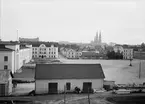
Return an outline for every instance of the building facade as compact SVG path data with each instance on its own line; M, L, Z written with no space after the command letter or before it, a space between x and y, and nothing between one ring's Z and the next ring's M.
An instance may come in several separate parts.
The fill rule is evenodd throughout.
M64 92L64 87L66 92L73 92L75 88L76 87L81 88L79 89L83 92L88 92L88 88L93 89L102 89L103 87L104 78L105 78L102 68L100 64L37 64L36 67L36 72L35 90L36 94L47 93L59 93Z
M82 54L82 52L71 49L62 49L60 50L62 54L62 55L69 59L76 59L80 58L80 57Z
M4 70L9 70L13 73L14 73L22 67L25 63L29 62L32 58L32 47L26 47L26 46L22 48L21 47L22 44L9 42L0 42L0 58L1 56L0 61L0 69L2 70L6 69Z
M52 45L49 47L48 47L44 44L40 44L40 46L38 45L32 45L32 54L33 58L58 58L58 47L54 47L54 45Z
M133 49L131 48L124 48L123 51L123 59L133 59Z

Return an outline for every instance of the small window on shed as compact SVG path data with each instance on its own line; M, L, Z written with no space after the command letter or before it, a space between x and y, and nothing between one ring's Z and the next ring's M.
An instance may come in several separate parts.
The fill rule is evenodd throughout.
M8 69L8 66L6 65L4 65L4 69Z
M70 90L71 88L71 83L67 82L69 83L66 83L66 90Z

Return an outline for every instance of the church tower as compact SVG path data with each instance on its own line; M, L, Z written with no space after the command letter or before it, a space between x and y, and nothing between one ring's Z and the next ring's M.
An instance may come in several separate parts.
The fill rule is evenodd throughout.
M99 33L99 44L103 43L102 42L101 30Z
M98 36L98 32L97 31L95 38L94 39L94 43L97 44L98 44L98 38L99 40Z

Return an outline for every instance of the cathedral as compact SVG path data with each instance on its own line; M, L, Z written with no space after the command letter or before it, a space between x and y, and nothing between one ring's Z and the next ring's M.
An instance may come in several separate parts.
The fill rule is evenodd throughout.
M102 43L101 30L99 33L97 32L95 37L94 40L95 41L90 42L94 45L101 45Z

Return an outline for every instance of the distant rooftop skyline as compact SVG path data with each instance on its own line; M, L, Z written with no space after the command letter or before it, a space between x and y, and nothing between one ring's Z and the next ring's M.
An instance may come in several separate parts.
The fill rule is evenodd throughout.
M61 41L65 41L79 43L90 43L94 38L99 29L102 33L102 42L108 43L112 42L120 44L140 44L145 41L145 0L1 0L2 2L0 18L1 20L0 22L2 26L1 31L1 35L2 40L17 40L17 29L18 31L18 36L24 38L34 38L39 37L40 40L45 41L54 41L58 42Z

